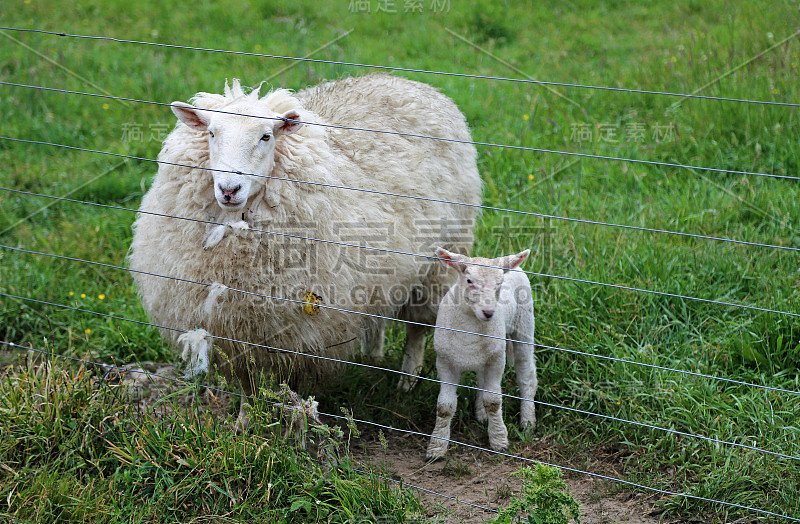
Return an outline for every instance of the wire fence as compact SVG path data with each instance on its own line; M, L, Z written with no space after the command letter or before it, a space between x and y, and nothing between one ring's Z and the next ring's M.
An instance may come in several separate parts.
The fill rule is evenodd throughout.
M651 91L444 72L233 51L120 39L102 36L75 35L41 30L0 27L4 30L197 51L226 53L429 74L488 80L513 82L717 101L796 107L800 104ZM800 248L673 231L544 214L521 210L471 204L343 186L223 170L215 171L257 176L287 182L316 185L331 189L363 192L397 198L405 198L449 205L469 206L492 211L632 230L755 247L797 252ZM352 131L394 135L540 153L633 163L661 167L799 181L800 177L626 158L476 141L468 141L392 131L341 126L311 122L302 123ZM800 457L742 443L709 437L550 403L533 401L541 406L599 418L605 420L740 449L788 460L800 460ZM800 318L800 313L615 284L529 271L524 271L527 275L563 280L586 285L608 287L633 292ZM570 349L536 344L541 348L648 368L791 395L800 395L798 391L752 383ZM799 519L761 509L684 493L673 492L591 472L549 464L569 471L623 484L636 489L701 501L799 522ZM361 367L441 384L450 384L440 380L364 363L338 359L245 341L214 336L215 338L267 350ZM188 220L218 226L223 223L137 210L123 207L0 187L4 192L82 205L88 205L125 212L146 213L176 220ZM206 167L178 164L124 154L21 138L0 136L0 140L66 149L188 168L213 171ZM176 332L188 332L173 326L164 326L67 305L6 293L0 293L6 298L74 311ZM254 232L436 260L432 256L261 229L250 229ZM172 105L167 103L8 82L0 82L4 86L165 106ZM106 267L113 270L143 273L125 267L0 244L1 249L32 255ZM319 413L323 416L338 420L348 420L382 429L429 438L430 434L380 424L376 422L327 413ZM99 363L40 350L8 341L0 342L9 347L43 353L60 358L95 365ZM457 445L526 462L542 462L520 456L491 450L459 441L449 440ZM299 303L303 301L226 287L230 292L254 295L271 300ZM207 287L214 283L195 281L174 276L146 273L151 276ZM394 318L319 304L319 307L386 320ZM196 385L254 401L261 401L243 394L224 390L203 384ZM514 341L506 338L447 328L465 334ZM409 486L445 498L456 500L448 495L416 486ZM530 400L504 393L503 397L525 402ZM496 510L459 500L487 512ZM252 117L256 116L216 110L203 110ZM434 327L420 322L400 321L409 324ZM473 386L459 386L478 391L487 391ZM190 383L173 377L161 377L179 382ZM110 366L122 371L126 368Z
M572 472L626 485L630 487L672 497L680 497L754 512L759 514L783 518L800 523L800 519L757 508L695 495L664 490L618 478L566 466L553 464L544 461L532 459L455 440L436 437L462 447L491 454L534 464L538 463ZM113 365L105 364L75 357L71 357L10 342L0 340L0 344L4 344L10 347L32 351L42 354L124 372L138 373L170 381L198 387L220 393L236 396L248 401L257 402L263 402L278 406L277 402L219 388L198 382L191 382L177 378L146 371L135 370ZM428 438L432 438L431 434L390 426L359 418L331 413L317 412L321 416L342 421L346 423L356 423L374 427L385 430ZM126 319L57 304L48 304L54 306L102 315L122 321ZM452 500L458 500L447 495L431 490L425 490L430 493ZM491 511L495 510L463 501L459 501L484 510ZM238 341L250 345L256 345L248 342Z

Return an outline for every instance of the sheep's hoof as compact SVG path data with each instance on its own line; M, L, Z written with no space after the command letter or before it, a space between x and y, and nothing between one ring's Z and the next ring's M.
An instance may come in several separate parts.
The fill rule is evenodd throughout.
M249 418L246 409L247 404L243 402L240 408L239 414L234 424L234 432L237 434L242 434L246 432L249 426Z
M416 385L419 379L408 377L401 377L398 383L398 389L404 392L408 392L412 390Z

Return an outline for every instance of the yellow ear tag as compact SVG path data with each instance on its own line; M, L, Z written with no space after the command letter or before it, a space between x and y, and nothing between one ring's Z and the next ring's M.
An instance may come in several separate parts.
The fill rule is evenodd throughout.
M319 296L312 292L307 292L304 296L303 310L306 314L311 315L316 315L319 311L319 305L322 301L322 297Z

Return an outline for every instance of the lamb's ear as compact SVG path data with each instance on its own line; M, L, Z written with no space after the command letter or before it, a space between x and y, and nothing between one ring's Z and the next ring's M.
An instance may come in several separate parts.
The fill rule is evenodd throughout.
M302 127L304 123L296 121L302 120L299 112L295 110L290 110L280 116L281 121L276 124L274 131L276 135L281 134L286 135L294 133Z
M181 122L194 129L201 131L207 130L209 122L208 118L203 112L192 105L176 101L171 104L171 108L173 112Z
M530 253L529 248L523 251L514 255L510 255L500 258L496 260L498 266L503 268L506 270L511 270L516 268L521 265L524 260L526 260Z
M467 266L462 261L467 258L462 255L452 253L438 246L435 251L435 256L440 259L440 262L445 265L453 268L460 272L464 272Z

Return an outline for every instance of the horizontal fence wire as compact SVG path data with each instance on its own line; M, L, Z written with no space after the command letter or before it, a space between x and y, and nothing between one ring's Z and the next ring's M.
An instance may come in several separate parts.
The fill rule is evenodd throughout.
M401 194L377 192L377 193L402 198L416 199L476 208L498 212L518 214L528 216L593 225L627 229L632 230L723 242L782 250L800 252L800 248L770 244L720 237L629 225L619 224L540 213L491 206L470 204L461 202L449 201ZM0 81L0 85L4 85L73 94L98 97L168 106L171 104L105 95L14 83ZM316 183L255 174L241 173L246 175L302 183L314 184ZM331 186L339 189L354 190L359 189L346 186ZM228 113L233 115L250 116L237 113Z
M684 370L591 353L542 344L534 342L535 346L545 349L632 365L681 374L738 385L762 389L773 392L800 395L800 391L779 388ZM54 254L24 249L0 244L0 248L25 253L61 259L115 269L133 273L141 273L156 277L174 280L208 287L212 284L135 270L130 268ZM370 313L348 310L318 303L317 307L368 317L398 322L408 325L416 325L421 327L436 328L434 325ZM439 329L467 334L475 336L525 344L531 344L530 342L517 340L486 334L446 327L438 327ZM244 291L225 286L227 290L256 296L269 299L304 304L305 301ZM372 367L365 364L351 363L360 366ZM397 373L402 373L398 371L388 370ZM408 374L411 378L417 376Z
M534 464L538 463L572 472L626 485L633 488L649 491L668 496L685 498L745 510L798 522L800 519L762 509L685 493L669 491L605 475L537 460L462 442L455 440L435 437L455 445L490 454ZM104 364L34 348L0 340L0 344L6 345L20 349L29 350L53 357L114 369L123 372L134 372L160 378L177 383L199 387L213 391L239 397L245 400L256 402L263 402L274 405L280 404L272 401L199 383L146 371L132 370L114 365ZM427 438L433 438L433 434L399 428L353 417L318 411L318 415L342 421L346 424L356 423L396 432Z
M743 449L787 459L800 461L799 457L735 442L690 433L677 430L629 420L570 407L536 400L532 400L501 392L500 396L510 399L533 403L546 407L572 412L645 428L656 431ZM313 354L262 344L249 342L225 337L209 335L213 338L277 352L291 354L341 364L346 364L368 369L396 374L413 379L419 379L440 384L445 384L481 392L499 394L488 390L473 386L461 385L406 372L359 362L354 362L321 355ZM119 320L137 323L161 329L183 333L189 332L189 330L150 323L102 313L77 307L8 294L0 292L0 296L52 306ZM477 336L486 336L490 338L501 338L447 328L436 328L460 332ZM506 341L519 342L509 339L501 339ZM96 263L103 266L112 267L105 264ZM408 322L419 325L423 324Z
M466 144L487 147L493 147L511 150L542 153L638 164L691 170L696 171L705 171L723 174L730 174L788 180L800 180L800 177L750 171L733 170L689 165L685 164L636 159L570 151L554 150L524 146L448 138L395 131L371 129L297 120L290 122L329 128L353 131L358 131L415 138L429 139L453 143ZM5 82L0 82L0 85L29 88L111 99L173 107L170 103L158 102L100 94L65 90ZM269 120L291 120L279 117L270 117L246 114L215 109L209 109L203 108L202 111ZM237 173L252 176L265 176L249 173Z
M519 270L529 275L566 281L606 287L629 291L718 305L795 317L800 317L800 313L790 312L731 302L722 301L666 292L577 278L525 270ZM59 147L87 152L104 154L108 155L169 165L199 169L206 169L199 166L194 166L101 151L45 142L19 139L0 136L0 140L9 140L19 142ZM256 230L264 233L288 236L299 239L344 245L351 247L439 260L437 257L432 256L366 246L362 246L327 240L262 230ZM472 265L504 269L500 267L472 262L466 262ZM234 171L216 169L211 171L235 173L242 173ZM387 194L371 190L358 189L358 191ZM170 215L162 215L178 219L182 218ZM318 184L330 187L339 187L326 184ZM282 181L289 179L277 178ZM218 225L226 225L221 223L214 223Z
M70 34L63 32L48 31L39 29L20 28L0 26L0 30L4 30L25 33L35 33L61 37L151 46L174 49L220 53L236 55L317 63L404 72L439 75L452 77L509 82L547 86L573 88L683 98L765 105L793 107L800 107L798 103L744 99L718 96L669 92L605 86L596 86L592 85L495 76L449 72L381 65L287 56L261 53L219 49L125 39L103 36Z

